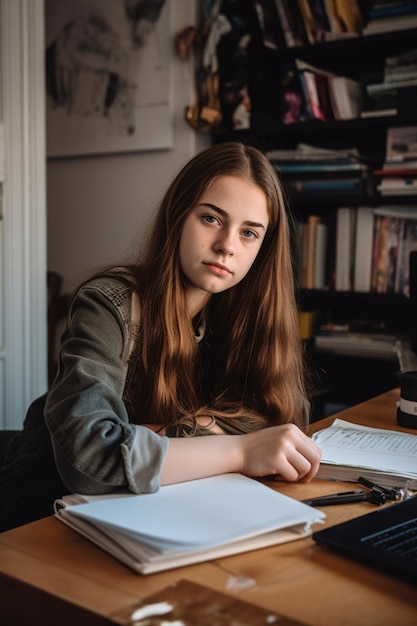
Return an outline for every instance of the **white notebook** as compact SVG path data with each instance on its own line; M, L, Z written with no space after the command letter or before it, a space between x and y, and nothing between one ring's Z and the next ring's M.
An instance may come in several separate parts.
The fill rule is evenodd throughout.
M65 497L55 502L55 514L57 518L101 547L139 573L146 574L299 539L310 534L312 524L321 522L326 516L316 509L282 494L255 480L239 474L226 474L162 487L154 494L112 496L108 497L74 496ZM78 501L84 504L71 504Z
M356 482L361 476L387 487L404 487L412 491L417 490L417 434L386 429L368 427L352 423L336 418L330 426L314 433L313 439L322 451L322 455L319 470L315 478Z

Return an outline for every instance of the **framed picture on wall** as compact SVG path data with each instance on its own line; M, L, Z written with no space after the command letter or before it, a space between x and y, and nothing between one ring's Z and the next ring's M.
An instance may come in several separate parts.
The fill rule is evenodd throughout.
M166 0L63 0L45 0L46 76L47 106L46 116L48 157L65 157L116 153L171 148L173 143L171 78L172 50L172 38L170 30L170 2Z

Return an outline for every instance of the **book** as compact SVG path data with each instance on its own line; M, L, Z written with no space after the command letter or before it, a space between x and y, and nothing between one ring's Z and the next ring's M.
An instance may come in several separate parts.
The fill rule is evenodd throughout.
M385 83L402 81L402 80L416 77L417 67L417 50L415 49L400 55L387 57L385 60L384 81Z
M314 256L314 272L313 289L324 289L326 286L326 257L327 247L328 227L326 223L319 221L316 225L315 233Z
M307 42L307 35L305 29L304 22L300 7L297 0L283 0L284 5L287 16L294 39L295 43L295 46L304 46Z
M330 120L334 119L334 115L330 98L328 80L334 75L327 71L312 65L300 59L296 58L295 63L301 85L306 101L306 107L310 112L313 119Z
M293 161L302 161L307 163L312 161L319 162L338 162L345 163L360 162L366 158L355 148L349 149L327 149L300 142L295 149L274 149L266 151L266 155L272 162Z
M376 187L379 192L384 196L391 196L402 195L409 196L417 194L417 178L405 178L391 177L387 177L382 179L380 183Z
M340 419L335 419L332 425L313 434L313 439L323 452L319 469L316 478L357 482L360 476L387 487L399 487L417 491L417 466L415 461L417 454L417 438L415 434L405 433L387 429L374 428L350 423Z
M315 25L308 1L309 0L298 0L298 3L304 23L304 27L308 42L308 43L312 44L316 43L315 32Z
M353 250L353 241L355 218L355 208L338 207L337 212L336 225L335 274L335 289L339 291L348 291L352 289Z
M373 251L371 277L371 291L378 293L384 293L395 292L395 286L400 245L403 238L404 221L400 216L388 215L377 207L374 211L374 230Z
M410 255L413 251L417 251L417 217L414 219L404 219L404 226L403 235L399 246L397 266L396 283L396 292L409 296L410 294Z
M290 47L294 47L296 44L296 42L293 31L293 26L291 22L291 16L287 13L285 5L283 0L275 0L275 3L284 38L287 46Z
M343 76L329 76L328 81L329 96L334 116L336 120L345 120L357 118L361 115L363 96L362 86L360 82Z
M386 146L386 156L385 154L386 163L399 162L404 162L417 159L417 125L413 126L391 127L387 129Z
M315 287L314 282L315 266L316 244L316 233L320 218L318 215L310 214L307 219L305 236L306 238L305 246L306 244L305 264L303 270L303 274L302 287L308 289L312 289Z
M353 178L348 177L344 178L330 178L314 179L306 178L305 180L289 179L289 185L296 193L317 192L321 194L347 192L358 192L362 190L363 184L361 179L357 177Z
M353 289L358 292L369 292L371 287L372 250L374 225L374 212L372 208L364 207L360 207L357 211L356 219L354 272Z
M312 525L325 519L315 509L282 494L251 478L236 473L216 476L161 487L156 493L137 495L133 494L113 495L109 497L74 495L57 500L54 507L56 517L140 574L148 574L299 539L310 534Z
M409 15L400 15L381 18L373 20L363 29L362 34L365 36L390 32L412 29L417 26L417 14L412 13Z
M318 173L335 172L339 175L343 172L347 172L362 171L366 169L364 165L358 162L350 161L335 160L333 161L325 161L321 162L317 161L295 162L279 162L273 161L273 164L278 171L286 174L289 173L307 173Z
M357 332L346 330L323 331L321 330L315 335L315 345L317 349L338 354L368 358L376 358L386 360L397 360L397 342L399 339L396 335L379 333Z
M395 245L391 239L391 253L385 254L386 260L382 264L382 272L381 276L387 273L390 275L390 285L394 274L394 283L393 292L407 295L409 294L409 276L410 254L413 250L417 250L417 207L410 205L403 206L389 205L375 207L374 212L380 219L375 218L376 227L385 216L388 222L392 221L390 229L397 228L398 239ZM375 233L375 257L380 243L378 242L379 234ZM377 266L377 259L375 258L373 268L373 272ZM388 258L389 264L389 270L386 266ZM378 282L375 275L375 284Z
M327 10L326 4L324 0L308 0L312 18L314 31L315 43L320 43L327 40L332 28Z

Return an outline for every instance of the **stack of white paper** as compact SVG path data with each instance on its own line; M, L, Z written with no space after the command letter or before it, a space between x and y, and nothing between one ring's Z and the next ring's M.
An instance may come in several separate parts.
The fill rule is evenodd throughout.
M157 493L93 499L86 503L68 506L65 498L55 503L56 517L90 539L137 571L143 574L215 558L297 539L311 534L311 525L324 519L322 512L277 492L257 481L238 474L228 474L162 487Z

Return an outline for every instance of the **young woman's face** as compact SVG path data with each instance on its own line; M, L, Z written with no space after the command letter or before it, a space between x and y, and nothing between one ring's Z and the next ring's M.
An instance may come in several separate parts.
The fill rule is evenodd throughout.
M204 303L208 294L221 292L234 286L244 278L255 260L264 239L268 225L267 199L262 189L252 182L236 176L227 175L216 178L198 200L196 205L185 220L180 240L179 255L181 268L187 280L187 294L191 311L195 313Z

